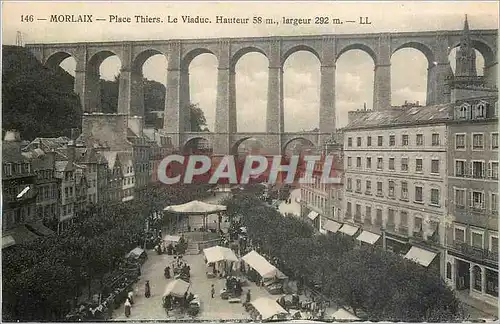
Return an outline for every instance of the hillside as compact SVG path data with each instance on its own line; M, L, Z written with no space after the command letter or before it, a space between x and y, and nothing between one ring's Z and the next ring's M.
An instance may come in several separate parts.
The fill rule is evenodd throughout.
M3 51L2 60L2 129L18 129L23 139L30 140L36 137L69 136L71 128L79 128L81 124L81 107L77 95L73 93L73 77L61 68L54 70L46 68L30 53L25 48L13 46L2 46Z

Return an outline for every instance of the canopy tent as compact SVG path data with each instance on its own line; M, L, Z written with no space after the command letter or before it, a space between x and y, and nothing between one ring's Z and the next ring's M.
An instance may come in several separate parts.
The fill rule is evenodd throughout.
M140 257L145 252L142 248L136 247L127 254L126 258L134 258L136 259Z
M422 249L415 246L412 246L408 253L405 256L405 258L413 261L420 264L425 267L429 266L429 264L433 261L437 254L433 252Z
M319 213L315 211L311 211L308 215L308 218L312 220L315 220L319 215Z
M360 320L358 317L353 314L342 308L341 308L336 311L336 312L332 314L332 316L334 319L335 320L350 320L355 321Z
M271 264L263 257L255 251L252 251L242 257L243 261L247 263L251 267L255 270L264 278L271 278L276 277L279 279L284 279L289 278Z
M289 313L284 309L274 300L270 298L265 297L261 297L251 302L251 305L261 314L262 320L266 320L271 318L276 315L287 314Z
M223 205L210 204L197 200L195 200L184 204L176 205L169 206L164 208L165 211L176 213L189 215L219 213L217 212L226 211L227 207Z
M341 232L350 236L352 236L357 232L359 228L357 227L346 224L342 224L344 225L339 229L339 232Z
M208 263L213 263L225 260L234 262L238 260L236 256L232 250L228 248L219 246L215 246L213 247L207 248L203 250L205 257L206 258Z
M179 236L166 235L164 238L164 241L169 242L179 242L181 237Z
M363 231L356 239L358 240L372 245L377 242L380 237L380 235L367 231Z
M339 230L342 225L343 224L330 220L327 219L323 225L323 228L328 231L334 233L335 233Z
M187 282L180 279L176 279L167 284L165 291L163 295L164 297L169 295L175 297L182 298L189 288L190 284Z

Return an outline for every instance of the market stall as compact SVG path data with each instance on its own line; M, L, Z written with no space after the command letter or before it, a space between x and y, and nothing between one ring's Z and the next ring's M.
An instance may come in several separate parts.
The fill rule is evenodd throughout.
M288 281L288 277L279 270L258 253L255 250L250 252L241 258L252 270L256 271L262 281L264 286L269 293L274 294L278 294L282 293L287 285ZM250 274L250 278L252 276L251 272L245 271ZM257 277L257 282L259 279ZM251 280L253 279L249 278Z
M232 250L228 248L219 246L216 246L204 249L203 252L205 257L205 261L207 265L207 277L215 277L219 274L224 274L229 273L232 268L234 261L235 263L238 259Z
M247 311L251 314L252 319L257 320L267 321L272 320L285 320L289 314L289 313L278 304L273 299L265 297L261 297L251 302L247 305Z
M147 254L146 251L139 247L137 247L132 250L126 255L126 259L128 259L136 261L142 263L140 264L144 263L147 258Z
M166 285L165 291L163 295L163 307L167 309L177 308L181 308L185 309L189 307L189 304L192 299L194 299L194 295L190 293L191 299L186 292L189 290L190 284L182 279L177 279L170 282Z

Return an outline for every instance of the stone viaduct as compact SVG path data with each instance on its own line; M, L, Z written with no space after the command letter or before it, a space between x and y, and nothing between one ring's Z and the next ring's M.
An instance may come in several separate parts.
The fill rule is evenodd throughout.
M345 52L355 49L361 50L370 55L374 63L374 109L379 110L391 106L391 55L402 48L413 48L422 52L428 60L427 104L437 104L449 101L444 91L446 77L450 69L448 56L451 50L459 44L462 30L449 31L295 36L167 40L37 44L25 45L47 67L56 67L66 58L72 56L76 61L74 90L80 96L84 112L100 112L99 67L106 58L114 55L118 56L122 64L119 85L118 112L136 116L144 116L144 99L142 85L142 65L151 55L162 54L166 56L168 63L165 110L164 133L172 138L174 145L181 147L193 139L204 138L210 141L215 153L228 154L245 139L254 138L260 141L264 147L276 153L282 150L289 141L299 138L318 144L335 131L335 78L336 60ZM288 133L284 132L283 64L290 55L301 50L309 51L317 57L321 65L319 124L319 133ZM266 133L237 133L236 112L235 65L241 57L249 52L259 52L266 56L269 62ZM190 133L186 106L190 103L189 66L194 57L204 53L211 53L218 58L216 121L214 133ZM470 30L473 46L483 55L485 62L484 76L488 84L496 84L498 30Z

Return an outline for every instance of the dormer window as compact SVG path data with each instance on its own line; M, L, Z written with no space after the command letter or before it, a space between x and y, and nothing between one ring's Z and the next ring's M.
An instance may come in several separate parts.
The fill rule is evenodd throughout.
M461 118L466 119L467 117L467 113L469 106L467 103L465 103L461 105L459 109L459 118Z
M476 107L476 117L481 118L485 118L486 116L486 104L484 102L480 102Z

